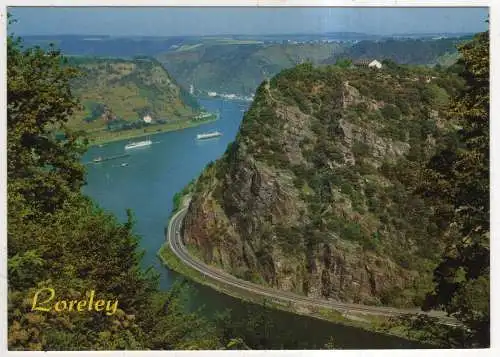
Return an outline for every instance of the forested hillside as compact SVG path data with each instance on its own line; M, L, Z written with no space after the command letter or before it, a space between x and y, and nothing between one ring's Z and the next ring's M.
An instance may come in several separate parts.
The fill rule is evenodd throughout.
M197 181L183 228L185 243L205 261L244 279L305 295L368 304L400 306L420 306L442 308L465 323L469 331L442 338L441 344L457 346L484 346L490 344L485 329L489 328L488 284L489 280L488 124L489 110L488 33L478 35L474 41L460 48L463 59L451 69L439 70L402 66L389 62L383 70L331 67L315 68L309 63L284 71L259 87L254 103L245 116L237 139L227 150L223 158L208 166ZM436 329L429 339L439 339Z
M340 58L349 58L354 60L361 59L376 59L380 60L389 59L400 64L439 65L452 65L458 58L458 52L456 46L461 43L470 39L470 37L435 39L437 40L426 39L393 39L374 41L361 41L350 47L346 48L344 52L336 54L323 63L333 64Z
M219 44L213 45L201 44L162 54L157 57L167 69L186 87L193 85L196 89L204 92L211 91L244 94L252 94L263 80L273 76L282 70L306 61L316 64L333 64L340 59L347 58L354 60L365 58L382 60L389 59L400 64L415 64L432 65L439 64L445 66L452 65L459 56L455 46L468 38L462 38L430 39L411 39L363 40L354 44L347 43L263 44Z
M81 129L90 133L91 137L103 136L109 131L117 131L129 129L139 129L145 126L143 117L149 115L155 124L164 124L174 121L190 121L199 108L197 102L188 92L181 88L160 64L152 58L142 57L130 60L81 57L71 57L67 64L81 73L71 81L71 90L80 101L82 107L74 113L68 123L72 129Z
M202 44L189 48L163 54L157 57L165 67L183 85L187 87L192 85L197 89L205 92L210 91L243 94L253 94L258 85L266 78L274 75L283 69L292 67L302 62L307 61L318 63L326 59L343 47L339 44L333 43L329 44L222 44L208 45Z
M436 143L442 141L450 127L442 118L450 97L462 83L453 73L398 67L381 71L332 67L316 68L305 64L282 72L258 89L256 99L245 117L236 141L217 164L208 168L200 178L186 221L186 241L202 248L203 258L244 278L312 296L333 298L358 303L409 306L421 303L424 290L430 286L432 267L444 247L438 240L428 241L426 236L439 232L440 224L431 220L432 209L420 198L412 193L418 181L418 170L434 152Z

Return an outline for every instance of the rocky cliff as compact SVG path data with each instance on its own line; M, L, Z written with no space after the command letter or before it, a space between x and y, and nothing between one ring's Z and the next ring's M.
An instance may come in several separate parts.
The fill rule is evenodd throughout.
M243 119L239 134L221 159L207 167L197 181L183 229L185 244L206 262L220 267L237 276L281 289L311 296L363 303L408 306L418 303L429 285L431 271L442 248L441 242L432 238L440 228L431 219L432 208L414 193L422 163L433 153L437 142L442 141L447 130L441 118L449 96L458 84L451 74L424 69L394 68L379 71L366 69L341 69L333 66L318 68L305 64L283 72L259 87L254 103Z

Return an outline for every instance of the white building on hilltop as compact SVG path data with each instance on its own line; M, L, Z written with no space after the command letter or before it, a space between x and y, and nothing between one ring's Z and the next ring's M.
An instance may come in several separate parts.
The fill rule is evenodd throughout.
M352 64L357 67L364 67L380 69L382 68L382 63L381 63L377 60L372 60L363 59L352 62L354 63Z
M147 115L143 117L143 121L146 123L150 123L152 122L152 118L148 113Z
M380 61L374 60L372 61L368 64L369 69L370 68L374 68L381 69L382 67L382 63L378 62Z

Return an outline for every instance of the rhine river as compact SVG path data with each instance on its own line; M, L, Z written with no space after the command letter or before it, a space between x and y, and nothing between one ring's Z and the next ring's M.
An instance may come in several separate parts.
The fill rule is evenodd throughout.
M151 136L154 145L126 151L130 156L125 158L87 165L87 184L82 191L103 208L115 214L123 222L126 218L126 208L132 209L136 220L135 231L141 238L140 245L145 252L142 264L145 268L153 266L160 275L160 288L167 291L179 275L162 265L156 254L164 241L164 230L173 207L173 195L198 176L209 162L217 160L236 137L247 103L216 100L199 100L207 110L214 112L218 110L222 113L219 120L196 127L174 132L162 133ZM326 322L316 319L279 311L266 312L266 316L272 320L273 330L281 337L272 343L278 348L320 349L332 336L336 347L350 349L383 348L418 348L419 345L401 339L368 332L358 329ZM227 308L232 310L235 317L244 315L248 304L208 288L196 285L197 291L192 303L195 306L203 307L205 311L222 311ZM127 140L107 144L102 147L91 147L82 160L87 163L97 156L105 157L123 154ZM196 141L196 134L217 129L223 133L222 137L201 141Z

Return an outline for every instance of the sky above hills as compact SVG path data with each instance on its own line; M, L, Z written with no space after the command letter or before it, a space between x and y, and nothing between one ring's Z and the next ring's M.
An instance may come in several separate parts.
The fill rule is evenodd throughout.
M21 35L81 34L121 36L171 36L233 34L277 34L300 33L347 32L360 32L370 34L387 35L401 33L452 33L479 32L487 29L488 8L213 8L92 7L37 7L9 7L9 11L18 22L9 26L9 31Z

